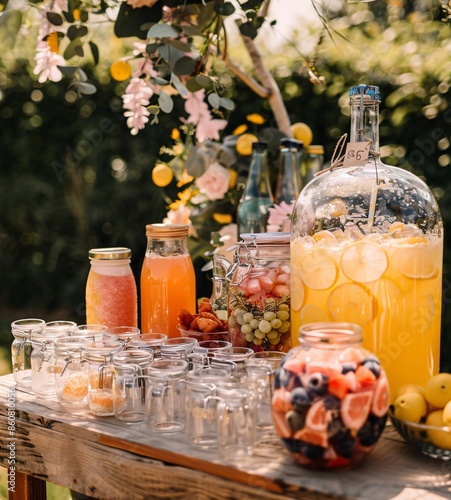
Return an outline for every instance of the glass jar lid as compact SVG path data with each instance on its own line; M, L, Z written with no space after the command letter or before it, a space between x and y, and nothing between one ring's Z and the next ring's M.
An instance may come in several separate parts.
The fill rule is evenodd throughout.
M89 259L108 260L112 260L127 259L131 258L132 253L130 249L125 247L113 247L109 248L98 248L89 250Z
M60 356L73 355L77 354L81 356L82 352L86 352L86 348L89 342L86 337L80 336L71 336L67 337L63 337L56 340L54 344L55 350L56 355Z
M143 367L147 366L149 363L153 361L153 352L136 349L131 349L119 352L113 355L113 364L116 366L131 364L136 365Z
M306 152L307 154L316 155L324 155L324 147L321 145L311 145L306 148Z
M87 360L94 363L103 362L111 359L113 355L123 349L123 343L119 341L113 340L104 340L102 341L88 343L86 348L87 354Z
M189 229L189 225L175 225L167 224L158 223L146 225L146 236L157 238L172 238L174 239L186 237L188 236Z
M350 345L362 343L362 328L356 324L340 322L319 322L317 323L312 323L301 326L299 330L299 338L300 344L311 347L333 349L341 349Z
M187 361L178 359L159 359L152 362L149 367L148 370L149 375L157 377L180 378L185 376L189 369L189 365Z

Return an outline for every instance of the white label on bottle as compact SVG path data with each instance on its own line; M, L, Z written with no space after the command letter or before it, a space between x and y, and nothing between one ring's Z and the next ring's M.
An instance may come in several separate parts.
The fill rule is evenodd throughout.
M345 156L343 164L344 167L359 166L364 166L369 156L371 141L365 142L358 142L348 143L346 149Z

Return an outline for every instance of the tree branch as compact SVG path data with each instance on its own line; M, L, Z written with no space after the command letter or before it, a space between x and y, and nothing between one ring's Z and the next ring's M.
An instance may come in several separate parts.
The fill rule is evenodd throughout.
M271 73L265 66L263 62L262 57L256 45L252 39L241 34L242 39L251 58L255 72L263 86L270 94L268 98L269 103L272 110L279 130L288 137L292 137L291 125L285 105L283 101L281 93ZM239 25L241 21L237 20L237 24Z
M228 67L232 72L236 76L244 83L255 93L262 98L269 98L271 94L271 91L260 84L248 74L235 65L226 53L224 60Z

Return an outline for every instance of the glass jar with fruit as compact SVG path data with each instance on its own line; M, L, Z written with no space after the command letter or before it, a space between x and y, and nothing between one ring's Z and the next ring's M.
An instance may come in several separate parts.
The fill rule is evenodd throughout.
M378 124L380 95L377 86L360 85L352 88L350 94L351 116L351 136L344 155L314 178L302 191L296 203L293 214L291 246L291 292L293 344L297 343L296 333L301 325L319 321L344 321L360 325L363 330L363 346L378 356L387 374L391 391L409 382L421 385L439 371L443 227L438 205L430 188L419 178L407 170L386 165L380 161Z
M387 378L378 358L362 347L362 329L354 324L329 322L305 325L300 328L299 345L289 352L275 375L272 403L272 412L275 428L287 449L298 463L308 468L319 469L351 468L359 464L374 448L385 426L388 411L389 393Z
M54 373L55 371L55 383L57 399L61 404L69 406L83 406L87 404L88 386L88 364L85 358L87 344L90 340L83 336L71 336L69 337L63 337L55 341L55 355L56 359Z
M247 347L252 349L256 352L269 350L287 352L291 346L290 295L290 233L260 233L258 234L241 234L241 240L236 246L233 265L227 274L229 280L228 297L229 314L228 323L230 340L233 346Z

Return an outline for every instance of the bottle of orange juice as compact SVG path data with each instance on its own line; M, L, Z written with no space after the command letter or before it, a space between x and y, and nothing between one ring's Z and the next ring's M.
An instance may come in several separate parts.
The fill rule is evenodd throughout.
M91 266L86 285L86 308L87 324L104 325L110 328L120 326L130 326L137 327L137 286L130 266L131 250L122 247L114 248L101 248L89 250L89 255Z
M196 289L194 268L188 250L188 225L151 224L146 226L147 247L141 274L141 332L146 333L154 332L167 334L169 338L180 336L177 326L179 312L183 308L195 314L196 308Z
M386 165L380 161L378 124L380 95L378 87L365 85L353 86L350 93L351 117L351 137L344 154L326 171L317 175L302 191L294 208L291 243L291 298L293 343L297 343L297 333L301 325L314 322L349 322L361 326L363 331L363 346L378 357L387 374L392 395L402 384L411 383L424 386L430 377L439 371L443 241L443 226L437 202L428 186L419 178L407 170Z

